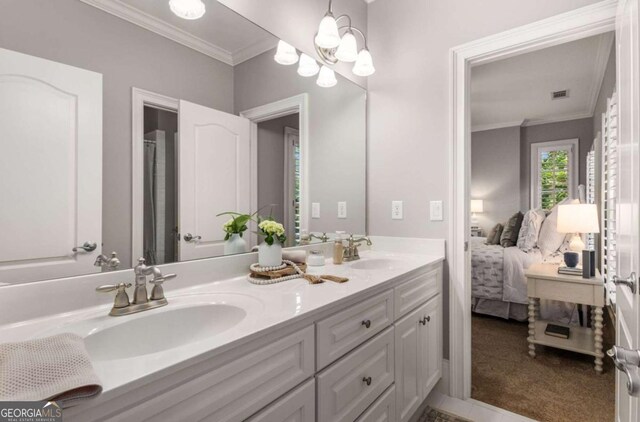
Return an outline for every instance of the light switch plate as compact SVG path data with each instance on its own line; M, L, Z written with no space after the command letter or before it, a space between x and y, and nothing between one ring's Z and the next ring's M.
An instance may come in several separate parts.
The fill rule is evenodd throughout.
M342 202L338 202L338 213L337 217L340 219L346 219L347 217L347 203L343 201Z
M312 218L317 219L321 218L320 217L320 203L312 203Z
M392 211L391 218L395 220L399 220L403 219L403 201L392 201Z
M443 202L441 201L430 201L430 220L433 221L443 221Z

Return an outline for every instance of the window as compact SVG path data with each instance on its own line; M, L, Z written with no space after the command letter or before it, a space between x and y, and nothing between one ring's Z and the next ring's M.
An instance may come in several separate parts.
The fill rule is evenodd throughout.
M541 208L548 211L555 205L568 197L572 197L577 187L577 171L578 139L558 141L531 144L531 202L533 208Z

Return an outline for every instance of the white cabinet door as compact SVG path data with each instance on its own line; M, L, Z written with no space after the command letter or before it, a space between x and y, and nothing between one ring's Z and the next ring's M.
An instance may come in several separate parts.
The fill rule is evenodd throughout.
M419 322L425 312L423 305L395 323L395 346L396 392L396 413L398 422L408 421L418 408L422 401L421 392L422 384L421 339L420 332L422 326Z
M617 85L619 118L618 125L618 167L619 171L617 191L616 222L616 234L617 274L621 279L640 272L640 151L640 87L640 43L639 0L622 0L619 2L616 33L618 78ZM618 285L616 289L616 344L627 349L640 349L640 296L626 285ZM633 396L628 393L626 385L627 379L623 372L616 371L616 420L621 422L636 421L640 418L639 399L637 393ZM634 365L629 367L630 373L640 380L640 369Z
M429 301L421 308L423 312L419 330L420 344L421 378L421 398L424 400L428 395L441 377L442 365L442 340L441 296L437 296Z
M231 217L227 216L216 217L217 214L230 211L244 213L250 212L250 179L251 175L250 158L250 123L248 119L181 100L179 104L179 227L181 235L179 253L181 261L222 255L224 250L224 237L223 224Z
M268 406L246 421L249 422L315 422L315 415L316 411L315 406L316 399L315 388L315 380L311 379L305 383Z
M2 238L0 245L0 282L25 282L48 278L58 278L99 271L92 263L101 250L102 218L102 75L97 73L0 48L0 145L2 149L0 156L0 231ZM97 245L93 251L73 252L73 248L86 242Z

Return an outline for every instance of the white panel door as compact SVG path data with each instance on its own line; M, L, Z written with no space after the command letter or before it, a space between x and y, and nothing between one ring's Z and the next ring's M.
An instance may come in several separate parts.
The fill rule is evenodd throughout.
M640 65L640 47L638 5L638 0L620 0L616 31L619 109L618 164L618 203L616 211L617 253L617 275L621 278L625 278L635 271L637 275L640 270L640 215L639 211L640 191L640 156L639 152L640 124ZM640 305L638 293L633 293L629 287L618 284L616 291L617 320L616 333L616 344L627 349L640 349ZM627 378L623 372L616 371L616 419L621 422L637 421L640 416L638 408L638 398L628 394L626 386ZM640 377L639 367L628 367L635 378Z
M100 270L92 264L101 250L102 192L102 75L97 73L4 49L0 49L0 172L0 282L23 282L83 274ZM96 250L74 252L73 248L87 242L96 244Z
M428 302L423 307L422 322L420 326L420 359L422 364L421 373L421 399L426 398L441 377L442 367L442 343L441 294Z
M423 305L395 323L395 343L396 351L395 355L396 385L396 418L398 422L406 422L412 417L422 402L421 390L422 386L422 370L420 332L422 326L419 322L425 312L425 306Z
M250 179L251 175L250 158L250 123L248 119L181 100L179 104L179 218L181 238L179 252L181 261L222 255L224 251L224 237L223 224L231 217L227 216L215 217L220 213L229 211L245 213L250 212Z

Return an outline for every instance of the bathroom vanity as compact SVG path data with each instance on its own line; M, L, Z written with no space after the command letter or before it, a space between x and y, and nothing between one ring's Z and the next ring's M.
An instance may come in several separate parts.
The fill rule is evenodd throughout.
M59 295L74 285L82 286L75 301L60 299L67 311L14 322L0 326L0 337L6 342L71 331L83 337L105 390L98 398L65 410L66 421L108 420L117 421L143 420L276 421L408 421L441 377L442 347L442 266L445 242L407 239L406 248L397 248L403 241L374 237L372 250L361 250L361 260L335 266L328 259L323 273L349 277L350 281L343 284L329 282L313 285L301 279L265 286L251 285L242 274L247 270L241 256L211 259L163 266L178 276L165 284L169 304L161 308L120 317L108 316L111 298L94 293L90 286L104 283L111 273L54 281ZM51 281L13 286L5 290L13 300L3 299L10 308L39 283L43 292L54 288ZM77 309L78 299L94 295L104 304ZM134 274L130 271L118 274L118 280Z

